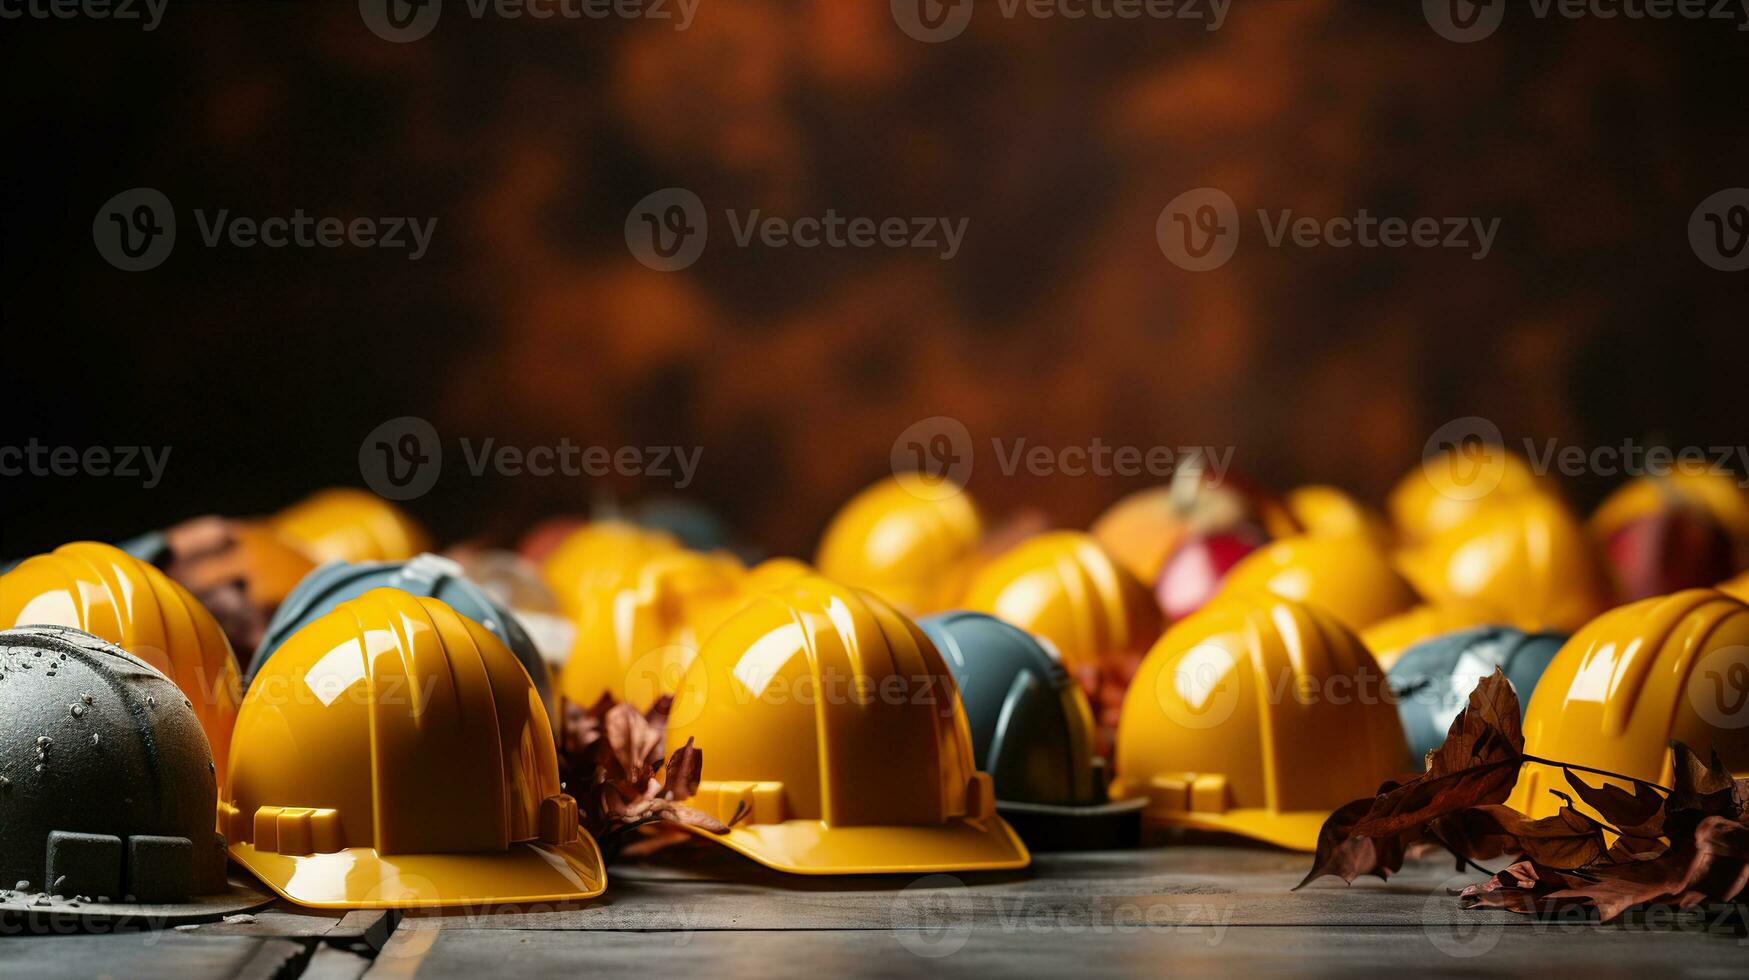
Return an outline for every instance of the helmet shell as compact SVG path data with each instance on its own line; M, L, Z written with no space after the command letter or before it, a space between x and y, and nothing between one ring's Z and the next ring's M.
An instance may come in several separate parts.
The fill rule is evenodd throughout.
M1389 684L1395 698L1409 748L1417 761L1442 744L1453 720L1463 710L1476 684L1499 668L1511 684L1519 697L1521 716L1527 708L1540 677L1568 637L1559 633L1529 633L1508 627L1492 626L1458 630L1415 644L1402 653L1388 671Z

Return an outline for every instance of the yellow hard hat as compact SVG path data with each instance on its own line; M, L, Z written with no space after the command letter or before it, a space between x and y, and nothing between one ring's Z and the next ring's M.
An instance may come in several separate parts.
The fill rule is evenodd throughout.
M597 844L579 828L577 803L561 792L554 738L543 703L528 674L498 638L438 600L383 587L344 603L294 634L255 676L238 718L228 788L221 797L220 821L233 857L279 894L296 903L323 908L445 907L586 899L604 891L605 875Z
M1525 752L1548 760L1590 767L1670 786L1673 778L1670 740L1681 740L1705 760L1714 751L1738 779L1749 773L1749 605L1712 589L1695 589L1639 601L1607 612L1574 635L1547 666L1531 697L1524 720ZM1535 817L1554 815L1562 804L1550 789L1574 795L1561 769L1532 763L1524 766L1508 806ZM1591 784L1607 780L1587 775ZM1574 806L1591 813L1581 801Z
M1552 629L1572 632L1614 604L1612 584L1604 565L1579 523L1560 501L1540 495L1528 495L1481 510L1421 545L1399 553L1399 568L1428 599L1477 602L1500 612L1507 624L1529 631Z
M797 579L818 573L806 563L792 558L778 557L765 560L748 569L743 578L742 588L749 596L785 586Z
M1552 481L1535 473L1525 458L1495 445L1475 444L1450 448L1427 458L1398 482L1387 498L1387 509L1396 528L1406 541L1420 541L1440 533L1497 503L1535 494L1554 496L1556 492Z
M1318 536L1360 535L1382 546L1389 540L1389 530L1382 516L1340 489L1325 485L1306 485L1290 491L1283 500L1284 505L1306 534Z
M1418 601L1416 593L1391 564L1384 552L1366 537L1355 535L1329 536L1301 535L1276 541L1243 558L1228 574L1218 599L1260 591L1316 605L1333 614L1351 629L1359 630L1413 607Z
M174 682L191 703L210 744L221 784L240 700L240 672L230 644L213 615L184 588L155 567L107 544L80 541L28 559L0 578L0 630L35 624L76 628L118 646L154 667Z
M974 578L962 604L965 609L989 613L1049 642L1070 671L1096 666L1108 656L1139 656L1159 637L1163 618L1149 590L1088 534L1070 531L1055 531L1033 537L986 565Z
M401 561L432 549L429 535L414 519L392 503L366 491L354 488L334 488L321 491L267 519L270 527L309 554L316 562Z
M671 749L693 739L706 760L705 779L691 803L726 822L744 813L727 835L699 832L769 867L800 874L966 871L1025 867L1030 859L1026 847L997 813L990 777L976 769L966 716L956 685L940 654L919 627L874 594L811 576L754 599L708 638L675 697L667 735Z
M1483 604L1465 601L1446 601L1419 604L1407 610L1374 623L1359 632L1363 642L1382 668L1388 671L1405 650L1426 640L1449 633L1502 622L1503 617Z
M1321 824L1338 806L1375 793L1381 782L1410 764L1396 705L1389 699L1384 674L1356 636L1327 611L1291 600L1257 594L1248 602L1218 602L1174 625L1150 652L1126 695L1117 735L1113 798L1147 797L1146 818L1155 825L1229 832L1300 850L1314 850Z
M646 711L660 696L673 694L705 637L742 604L745 572L733 557L677 550L651 558L621 583L606 583L583 597L574 618L578 633L560 676L560 691L566 699L584 706L593 704L605 693Z
M815 563L823 575L851 586L872 591L912 615L924 615L952 606L958 599L979 556L984 531L982 521L971 496L963 490L918 496L896 477L872 485L856 495L832 519L820 543Z
M1749 603L1749 573L1748 572L1718 586L1719 590Z
M562 612L574 617L588 598L603 589L623 584L647 561L656 556L680 550L678 542L666 533L650 531L628 523L604 521L589 523L569 533L541 564L541 575L556 598Z

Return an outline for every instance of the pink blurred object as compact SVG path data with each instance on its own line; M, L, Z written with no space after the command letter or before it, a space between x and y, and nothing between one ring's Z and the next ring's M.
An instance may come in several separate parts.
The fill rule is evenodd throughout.
M1218 592L1228 572L1245 557L1265 544L1269 538L1262 530L1252 525L1240 525L1223 531L1204 534L1193 533L1173 552L1162 569L1155 588L1157 601L1169 620L1174 622L1197 611Z
M1606 553L1625 602L1691 588L1709 588L1733 573L1733 544L1726 530L1703 508L1679 504L1633 520L1623 525L1607 540Z

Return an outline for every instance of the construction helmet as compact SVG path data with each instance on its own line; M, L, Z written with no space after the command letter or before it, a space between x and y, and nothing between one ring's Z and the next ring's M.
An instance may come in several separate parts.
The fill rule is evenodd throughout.
M1522 715L1542 674L1568 637L1558 633L1527 633L1508 627L1491 626L1461 630L1411 645L1386 673L1413 758L1419 763L1429 753L1443 744L1452 722L1464 708L1477 683L1500 669L1518 695Z
M299 904L325 908L450 907L496 902L553 902L592 898L606 887L601 856L593 840L580 829L576 802L561 792L554 736L540 695L526 672L495 634L436 599L381 587L342 604L298 631L261 666L239 714L230 780L219 811L232 856L280 895Z
M677 550L650 559L622 583L606 583L585 596L575 616L577 638L559 677L564 698L585 706L594 704L604 693L646 710L663 695L673 695L704 638L742 604L744 571L733 557Z
M1090 534L1059 530L1031 538L985 566L972 581L963 604L967 609L990 613L1049 642L1066 667L1073 671L1096 666L1107 658L1139 657L1162 631L1162 615L1148 589L1112 557Z
M1555 496L1557 492L1551 480L1538 475L1523 457L1492 444L1470 441L1429 456L1398 482L1387 498L1387 509L1401 537L1413 543L1435 536L1495 504L1529 495Z
M392 503L364 490L352 488L331 488L317 493L267 519L272 529L305 551L314 561L385 561L404 560L431 549L430 535L410 516Z
M1095 754L1096 731L1092 709L1085 694L1052 654L1032 635L985 613L955 611L926 618L918 623L947 663L959 690L968 717L976 765L991 777L998 811L1034 849L1076 849L1132 843L1139 837L1141 800L1110 803L1106 762Z
M1273 542L1242 559L1227 575L1219 598L1262 592L1316 605L1332 613L1352 630L1358 630L1414 607L1418 600L1415 591L1392 566L1386 554L1367 538L1356 535L1328 536L1298 535Z
M630 579L641 565L656 556L680 550L679 544L668 535L621 522L598 522L587 524L571 532L541 563L541 575L557 599L561 612L574 618L588 597L603 589L617 587Z
M1498 611L1506 623L1528 630L1574 630L1613 605L1610 577L1579 523L1559 501L1540 495L1528 495L1481 510L1421 545L1398 554L1399 566L1421 593L1433 601L1475 601Z
M224 845L212 827L217 794L212 753L189 701L169 679L140 659L85 632L61 626L28 626L0 631L0 835L0 879L60 895L177 904L191 896L226 890Z
M551 674L534 643L517 619L463 574L460 564L435 554L424 554L407 561L388 562L328 563L309 575L279 608L245 672L244 685L250 685L268 659L304 627L329 614L341 604L379 588L390 588L436 599L484 627L509 648L529 674L550 715L557 717Z
M957 602L979 558L984 531L977 507L964 489L939 495L915 495L896 477L874 484L856 495L832 519L820 543L816 563L822 575L855 587L872 591L913 616L942 610Z
M1389 541L1390 531L1383 517L1342 490L1328 485L1306 485L1290 491L1283 499L1284 505L1306 534L1321 536L1359 535L1381 546Z
M877 596L818 577L806 577L754 599L707 638L674 699L667 736L671 749L692 740L707 759L707 776L692 804L726 822L742 816L725 835L697 831L769 867L800 874L963 871L1025 867L1031 858L1016 833L996 814L990 777L976 769L966 718L956 686L940 654L918 627Z
M1749 572L1719 585L1718 590L1749 603Z
M1525 752L1544 759L1599 769L1668 786L1672 785L1671 739L1682 741L1705 759L1714 751L1737 778L1749 777L1749 605L1715 590L1695 589L1643 600L1613 610L1587 624L1563 646L1543 673L1524 716ZM1524 766L1508 805L1534 817L1554 815L1562 804L1550 789L1572 794L1559 768L1532 763ZM1589 813L1581 800L1572 805Z
M1419 604L1403 612L1376 622L1360 631L1361 640L1383 669L1389 671L1405 650L1424 641L1459 631L1498 623L1504 618L1486 606L1479 603L1464 601L1444 601Z
M167 676L186 696L205 733L221 774L227 758L240 697L239 669L229 642L213 616L185 589L156 568L108 544L79 541L27 560L0 578L0 627L47 625L71 627L117 645Z
M1301 531L1293 515L1280 503L1243 480L1230 475L1218 477L1199 462L1175 468L1170 484L1134 492L1111 506L1092 525L1089 532L1128 570L1143 582L1155 582L1167 560L1188 535L1220 533L1248 523L1262 528L1270 537L1285 537Z
M1749 566L1749 490L1732 474L1702 466L1678 466L1669 473L1640 477L1620 487L1607 497L1590 518L1588 527L1597 543L1603 545L1631 522L1677 505L1697 507L1705 511L1726 533L1731 541L1738 566Z
M1229 832L1304 851L1314 850L1322 822L1340 805L1374 794L1383 780L1402 770L1409 753L1381 671L1356 636L1332 614L1310 605L1257 593L1247 602L1218 601L1171 628L1148 655L1126 695L1117 735L1115 798L1142 796L1149 800L1146 819L1154 825Z
M534 563L517 552L503 549L463 547L449 550L445 555L459 564L467 578L478 586L497 604L508 611L531 637L537 650L548 664L561 664L568 655L575 638L575 629L570 619L561 612L558 602Z

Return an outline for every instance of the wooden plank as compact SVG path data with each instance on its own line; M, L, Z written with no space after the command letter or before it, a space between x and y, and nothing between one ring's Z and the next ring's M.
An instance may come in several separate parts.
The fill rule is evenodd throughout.
M373 935L381 937L387 934L387 921L391 913L379 910L350 911L309 909L282 902L272 908L256 913L245 921L206 923L187 931L197 935L230 935L268 938L321 939L333 942L366 940Z
M1416 928L1361 927L1333 930L1270 927L1211 929L1159 928L1096 934L977 928L926 939L881 931L719 931L667 937L644 933L442 929L400 929L367 975L368 980L470 980L482 976L566 977L634 972L642 975L770 978L840 976L1073 976L1080 980L1127 976L1366 972L1381 975L1423 975L1436 972L1523 972L1620 976L1742 976L1748 951L1736 941L1719 937L1606 930L1580 934L1517 928L1485 928L1453 936Z
M371 966L371 959L331 946L323 945L316 950L305 970L298 976L298 980L359 980Z
M51 937L0 938L0 975L9 980L70 980L74 978L112 976L141 980L273 980L293 968L306 951L300 944L284 940L218 936L192 936L170 930L109 935L75 935Z

